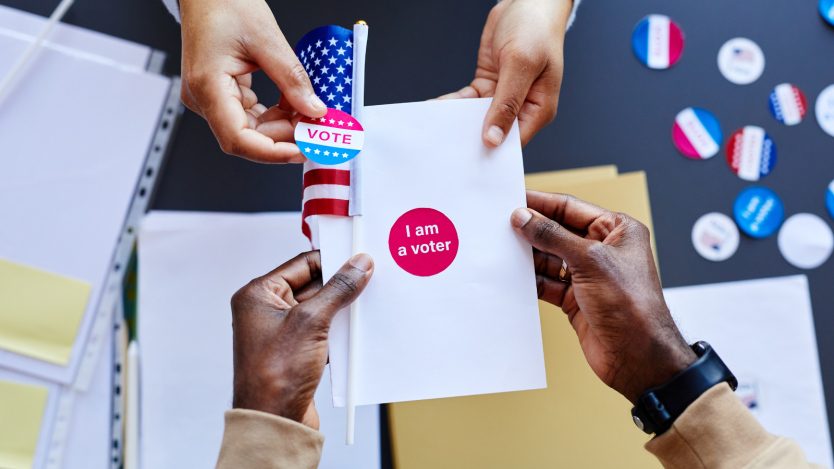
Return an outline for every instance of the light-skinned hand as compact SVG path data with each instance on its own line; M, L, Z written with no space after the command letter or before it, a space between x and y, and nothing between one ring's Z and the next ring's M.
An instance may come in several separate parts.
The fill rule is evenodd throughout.
M511 223L515 230L533 246L539 298L562 308L577 334L584 354L592 369L603 382L622 394L633 403L647 389L663 384L696 361L697 357L684 340L673 321L663 297L660 281L651 251L649 231L644 225L625 214L608 211L568 195L527 191L528 208L519 208L512 214ZM563 259L571 272L571 284L558 280Z
M328 335L332 319L338 311L350 305L364 289L373 274L374 265L369 255L359 254L348 261L327 283L322 286L320 254L317 250L299 255L262 277L253 280L232 297L234 366L234 388L233 407L261 411L291 419L318 430L319 422L313 399L328 359Z
M518 117L522 146L527 144L539 130L552 121L556 114L563 72L563 45L567 23L573 4L572 0L501 0L490 12L481 39L475 76L471 84L456 92L442 96L437 99L476 98L494 97L483 123L482 140L487 147L494 148L503 143L514 122Z
M295 144L293 133L300 114L310 117L320 117L326 114L326 106L315 94L307 74L284 37L269 7L264 0L178 0L181 8L183 49L181 98L185 105L206 119L224 152L262 163L298 163L306 160ZM262 68L282 92L279 104L268 109L259 103L256 95L251 89L251 73Z

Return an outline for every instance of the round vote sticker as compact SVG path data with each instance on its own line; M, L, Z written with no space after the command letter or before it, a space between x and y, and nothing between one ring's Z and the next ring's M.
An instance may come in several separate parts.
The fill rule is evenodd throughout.
M667 69L672 66L680 59L684 46L684 34L678 25L667 16L654 14L645 17L636 25L632 35L632 45L635 55L643 64L652 69Z
M816 101L815 110L817 121L822 130L834 138L834 85L830 85L821 92Z
M727 259L735 253L739 245L740 237L738 229L731 218L721 213L713 212L701 216L694 225L692 231L692 242L698 254L711 261L722 261Z
M728 139L726 145L726 160L731 169L743 180L756 181L770 173L775 165L777 158L777 153L775 144L762 127L752 126L747 126L734 132Z
M451 220L438 210L427 208L415 208L400 216L392 227L389 236L389 248L394 261L405 271L416 276L427 277L441 273L452 264L458 251L459 243L456 229Z
M828 260L834 248L834 235L830 227L818 216L808 213L800 213L792 216L787 219L779 232L777 239L779 249L785 259L793 266L804 269L812 269L818 267Z
M706 109L689 107L679 112L676 116L672 131L673 141L678 150L687 157L695 159L708 159L718 153L723 137L720 125L716 117Z
M819 11L825 20L834 26L834 0L819 0Z
M783 83L775 87L769 96L769 107L772 114L778 121L789 126L795 125L800 123L804 117L807 111L807 99L803 92L797 87L789 83Z
M358 155L364 145L364 131L360 123L350 115L342 111L328 108L325 116L320 118L303 117L296 127L294 136L300 151L308 158L317 163L325 165L335 165L349 161Z
M778 230L784 220L785 212L784 206L780 198L773 190L758 186L753 186L742 190L735 200L733 206L734 219L741 230L753 238L765 238L770 236Z
M728 41L720 48L718 56L718 66L721 73L727 80L735 84L744 85L755 82L763 73L765 65L765 57L760 47L754 42L745 38L735 38Z
M832 218L834 218L834 180L832 180L828 187L826 191L825 200L825 204L828 211Z

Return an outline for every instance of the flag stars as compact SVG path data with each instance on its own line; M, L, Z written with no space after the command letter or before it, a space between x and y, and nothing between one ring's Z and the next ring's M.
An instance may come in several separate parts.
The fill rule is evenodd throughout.
M327 87L326 85L322 85L320 88L320 92L324 93L325 92L327 91Z
M328 58L328 60L330 64L334 64L335 63L337 59L335 57L332 57Z
M333 107L335 108L336 108L336 109L341 111L342 110L342 106L341 104L337 104Z
M343 54L347 51L345 49L341 48L340 47L337 51L339 55L345 55Z
M343 97L344 101L349 103L351 99L351 97L347 95L346 95Z
M343 91L344 87L341 85L337 85L336 89L337 91L337 92L341 93Z
M332 92L327 96L328 100L332 101L335 97L336 96L332 94Z
M319 66L321 62L321 59L316 59L314 62L316 66Z
M319 77L314 77L314 84L318 85L320 81L321 78Z
M325 47L326 48L322 49L322 55L328 55L329 51L329 49Z
M310 52L312 47L312 45L308 45L307 52Z
M339 73L343 74L345 69L343 68L345 67L340 66L338 67L337 68L338 73Z
M335 38L331 38L328 42L329 42L331 46L335 47L337 43L337 39L336 41Z
M352 58L347 58L346 60L345 58L346 65L351 66L353 62Z
M322 67L321 72L323 74L327 74L329 69L325 66L326 67Z
M345 40L346 46L347 47L352 47L353 44L351 40L349 38L346 42Z
M316 42L316 47L319 48L321 47L322 43L322 41L320 40Z
M346 77L345 79L345 83L348 85L350 85L352 82L352 78L350 77Z
M336 77L332 75L331 75L326 78L328 78L330 83L335 82Z

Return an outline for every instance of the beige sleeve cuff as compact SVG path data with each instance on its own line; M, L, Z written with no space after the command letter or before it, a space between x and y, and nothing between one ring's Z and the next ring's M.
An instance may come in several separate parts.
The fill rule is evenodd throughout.
M233 408L225 413L225 430L216 469L276 469L283 468L314 469L318 466L324 441L323 434L295 421L263 412Z
M668 431L648 442L644 447L657 457L666 469L690 469L697 468L710 469L741 468L748 469L761 468L778 469L819 467L808 463L799 445L793 441L767 432L724 382L710 389L689 406Z

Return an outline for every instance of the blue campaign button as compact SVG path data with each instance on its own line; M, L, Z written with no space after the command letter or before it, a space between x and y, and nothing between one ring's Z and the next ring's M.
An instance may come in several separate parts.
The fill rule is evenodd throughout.
M828 187L826 192L825 201L826 207L828 211L832 218L834 218L834 180L832 180Z
M819 0L819 11L823 18L831 24L834 25L834 0Z
M741 230L751 237L760 239L769 237L778 231L785 217L785 211L783 203L779 197L773 190L758 185L744 189L735 199L733 210L734 219Z

